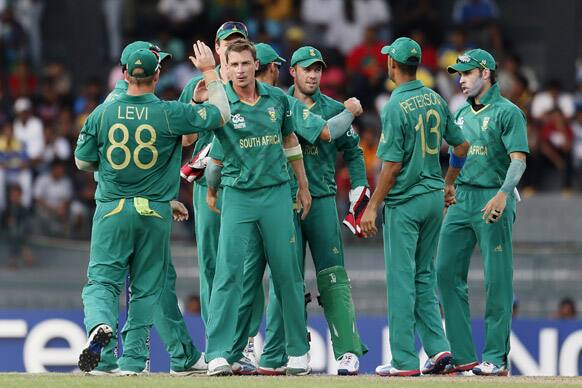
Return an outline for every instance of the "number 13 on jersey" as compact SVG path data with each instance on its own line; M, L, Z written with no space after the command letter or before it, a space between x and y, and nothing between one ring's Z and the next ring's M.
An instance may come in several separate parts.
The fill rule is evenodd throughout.
M116 123L111 126L108 132L108 138L110 145L106 151L106 156L107 160L113 169L118 170L125 169L130 163L132 158L132 154L127 144L129 140L129 130L124 124ZM158 157L158 151L154 145L157 137L155 129L150 124L142 124L136 128L135 139L137 146L133 151L133 160L135 165L139 168L145 170L149 169L155 165ZM115 149L119 149L123 152L124 156L123 160L119 163L114 162L112 156ZM151 154L151 159L147 162L143 162L140 158L140 152L147 149ZM149 140L144 141L142 134L145 131L149 132L150 136ZM115 133L121 131L122 137L120 141L115 140Z
M426 154L433 155L438 155L441 141L441 135L440 130L441 118L439 112L433 109L431 109L426 112L426 116L425 119L421 113L418 117L418 121L415 127L416 132L420 131L421 145L423 158ZM430 134L434 134L435 142L434 147L431 147L427 142L427 138ZM427 134L425 131L425 122L427 126L431 125L431 118L434 118L434 125L430 126Z

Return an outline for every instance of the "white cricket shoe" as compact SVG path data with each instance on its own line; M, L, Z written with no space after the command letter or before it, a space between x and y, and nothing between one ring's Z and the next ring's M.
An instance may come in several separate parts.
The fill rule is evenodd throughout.
M289 375L302 376L307 375L311 372L309 351L301 356L289 356L288 362L286 368L286 374Z
M95 369L89 372L84 373L87 375L96 376L114 376L119 374L120 370L119 368L114 368L116 369L108 370L104 371Z
M273 368L267 367L263 367L259 366L257 371L259 375L272 376L278 376L285 375L286 373L286 366L284 365L282 366Z
M410 376L420 376L421 372L420 370L400 370L391 366L391 364L385 364L377 367L375 371L377 375L381 376L390 377L401 376L405 377Z
M109 344L113 335L113 332L110 326L106 324L101 324L94 328L90 335L84 348L79 357L78 365L82 372L89 372L96 368L100 360L101 352L105 346Z
M256 368L258 368L258 358L255 352L254 343L254 341L248 341L247 345L243 351L243 357L247 358L255 367Z
M200 357L193 365L186 369L181 371L170 370L170 374L174 376L186 376L204 374L208 371L208 364L206 363L204 358L205 354L201 353Z
M337 373L342 376L349 375L357 375L359 371L359 361L358 357L354 354L348 352L339 358L338 368Z
M225 358L215 358L208 363L208 367L207 374L209 376L229 376L233 373L229 364Z
M508 376L508 370L505 364L498 366L492 363L485 361L474 367L472 371L475 375L492 376Z

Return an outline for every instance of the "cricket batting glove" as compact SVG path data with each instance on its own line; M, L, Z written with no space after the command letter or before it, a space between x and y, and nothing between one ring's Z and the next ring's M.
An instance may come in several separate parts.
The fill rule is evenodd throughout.
M369 202L371 193L369 188L364 186L360 186L349 191L349 195L350 207L348 212L343 221L343 223L355 236L362 238L364 237L361 230L360 225L361 219L368 203Z
M199 152L193 157L191 161L183 165L180 170L180 176L185 180L190 183L198 180L204 176L204 172L207 165L211 158L208 155L210 151L211 145L210 143Z

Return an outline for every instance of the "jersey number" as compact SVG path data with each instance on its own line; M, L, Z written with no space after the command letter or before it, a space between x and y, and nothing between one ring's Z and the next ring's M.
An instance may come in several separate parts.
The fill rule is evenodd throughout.
M112 168L116 170L124 169L129 165L131 158L131 151L126 145L129 139L129 132L127 127L124 124L118 123L111 126L108 132L108 138L111 145L107 148L106 155L108 161ZM133 157L135 165L139 168L145 170L149 169L156 164L158 156L158 152L154 145L156 138L156 131L151 125L143 124L138 126L135 133L135 139L138 145L133 152ZM125 154L123 161L120 163L115 163L112 159L112 154L115 149L119 149ZM139 157L140 153L144 148L151 152L152 156L151 160L144 164ZM150 133L150 139L144 142L142 139L142 133L144 130ZM121 141L115 141L115 132L119 130L122 134L122 138Z
M435 155L439 153L440 138L441 136L439 129L440 127L441 119L439 114L435 109L431 109L426 112L426 120L423 121L423 116L419 115L417 124L415 127L415 131L420 131L422 152L423 158L427 153L430 155ZM432 133L436 135L436 146L432 149L426 142L426 137ZM430 127L428 135L425 134L424 123L425 121L429 126L431 117L435 117L435 122L433 126Z

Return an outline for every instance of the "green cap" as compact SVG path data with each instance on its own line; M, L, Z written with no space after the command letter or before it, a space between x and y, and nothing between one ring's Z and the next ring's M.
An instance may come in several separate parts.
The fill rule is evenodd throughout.
M421 48L419 44L415 41L407 37L401 37L393 41L391 45L384 46L381 50L381 53L390 56L394 60L400 63L408 65L416 65L420 64L421 58Z
M171 59L171 54L164 52L157 46L149 42L143 41L136 41L127 45L123 50L120 59L120 63L123 67L128 64L128 59L131 54L137 50L142 49L146 49L154 51L159 55L160 59L160 63L164 61L167 58Z
M321 62L325 67L326 65L323 60L321 52L317 49L311 46L305 46L298 49L294 52L292 56L290 65L293 66L298 63L302 68L306 68L317 62Z
M279 56L275 50L269 45L264 43L259 43L255 45L256 55L260 65L266 65L274 62L281 64L282 62L286 62L286 60Z
M159 59L155 53L148 49L140 49L130 54L128 58L127 69L129 75L136 78L143 78L148 77L154 75L160 66ZM134 72L139 69L142 69L143 71L135 73Z
M216 36L216 41L223 40L229 36L233 34L239 34L246 39L248 38L248 30L245 24L241 22L230 21L222 24L217 31Z
M472 49L459 56L455 64L447 68L447 70L450 74L471 70L475 68L489 69L495 71L496 69L496 64L494 59L492 55L488 52L484 50L480 49Z

